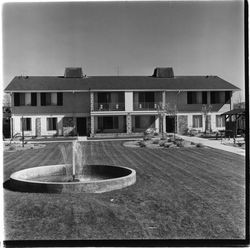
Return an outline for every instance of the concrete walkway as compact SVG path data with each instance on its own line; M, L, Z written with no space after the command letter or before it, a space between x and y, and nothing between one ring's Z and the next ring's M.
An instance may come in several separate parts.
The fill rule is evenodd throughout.
M231 152L240 155L245 156L245 150L238 147L223 145L225 144L221 143L221 140L214 140L202 138L197 137L189 136L178 135L178 137L182 138L185 140L196 143L201 143L206 146L209 147L222 150L229 152Z

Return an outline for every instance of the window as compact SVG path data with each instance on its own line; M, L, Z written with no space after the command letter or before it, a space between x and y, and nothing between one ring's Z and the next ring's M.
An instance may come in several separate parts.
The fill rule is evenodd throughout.
M118 129L118 116L106 116L104 117L98 117L98 129Z
M33 94L29 93L14 93L14 106L28 106L32 105L33 107L32 102L32 95L34 99L34 94L35 94L36 97L36 93L31 93Z
M21 130L26 131L31 131L31 118L21 118L21 123L20 127L21 125Z
M41 106L62 106L63 104L63 93L41 93Z
M48 131L52 131L57 130L57 118L47 118L47 129Z
M187 103L190 104L197 104L201 103L199 97L198 92L187 92Z
M135 116L135 128L146 128L155 127L155 116Z
M225 94L224 92L216 91L215 92L211 92L211 104L221 104L223 103L224 105L225 101Z
M223 116L217 115L216 116L216 127L225 127L225 118Z
M202 126L202 115L194 115L193 118L193 128L201 128Z

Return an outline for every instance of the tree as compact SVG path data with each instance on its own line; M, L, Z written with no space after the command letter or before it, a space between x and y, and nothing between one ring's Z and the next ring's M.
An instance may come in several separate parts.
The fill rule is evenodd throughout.
M175 135L177 127L177 117L176 119L177 113L177 105L175 104L165 103L165 105L161 102L160 102L157 107L157 112L159 117L160 123L160 131L163 138L164 133L163 126L164 116L169 115L167 116L171 116L175 118L174 138L175 140Z
M3 106L6 107L11 107L11 98L9 94L4 94L3 97Z
M205 122L205 135L208 129L208 116L212 109L212 105L208 104L203 104L202 107L202 112L204 116Z

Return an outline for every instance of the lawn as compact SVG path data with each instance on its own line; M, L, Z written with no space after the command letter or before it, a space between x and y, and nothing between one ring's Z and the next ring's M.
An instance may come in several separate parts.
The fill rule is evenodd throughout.
M137 183L124 189L100 194L45 194L23 193L4 190L5 240L38 240L103 239L245 239L245 197L245 184L244 157L235 154L209 148L156 149L123 147L122 141L102 142L85 142L84 147L87 164L109 164L127 166L136 170L137 176ZM43 149L9 152L4 153L4 177L6 181L14 171L30 167L63 163L63 157L59 148L62 143L50 143ZM70 143L64 143L69 156L66 162L71 162L71 150Z

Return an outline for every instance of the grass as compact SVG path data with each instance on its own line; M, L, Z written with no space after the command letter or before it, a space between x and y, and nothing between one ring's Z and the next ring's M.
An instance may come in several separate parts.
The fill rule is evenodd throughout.
M86 159L89 164L111 164L125 166L135 169L137 173L137 183L124 189L100 194L45 194L23 193L4 190L5 240L30 240L99 239L236 239L244 239L245 214L244 210L245 202L244 195L245 191L244 182L244 158L238 155L208 148L150 149L146 148L136 149L122 146L122 141L102 142L84 142ZM14 171L34 166L64 163L59 147L62 143L52 143L41 149L5 153L4 160L4 175L6 181ZM67 162L71 162L71 150L70 143L64 143L68 157Z

